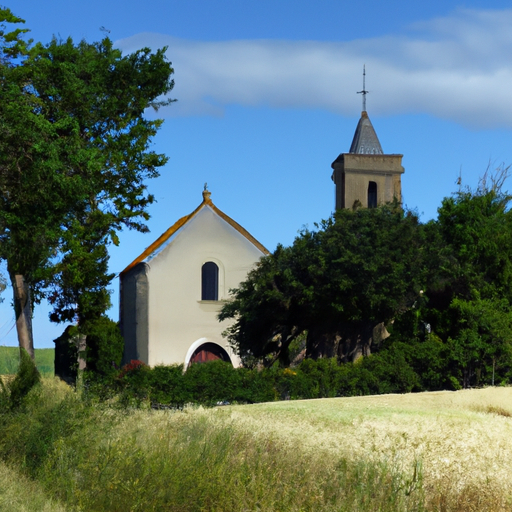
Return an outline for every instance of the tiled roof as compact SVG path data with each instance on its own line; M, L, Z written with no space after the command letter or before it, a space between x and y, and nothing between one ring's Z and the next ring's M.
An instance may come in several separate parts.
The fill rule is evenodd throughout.
M366 111L363 111L362 113L356 129L349 153L362 154L383 154L383 151L375 131Z
M125 268L120 274L124 274L139 263L143 261L156 251L183 226L189 221L202 209L208 206L218 215L266 255L270 252L247 231L235 221L228 216L214 205L210 197L211 193L206 190L203 193L203 202L190 214L181 218L172 226L166 231L140 255Z

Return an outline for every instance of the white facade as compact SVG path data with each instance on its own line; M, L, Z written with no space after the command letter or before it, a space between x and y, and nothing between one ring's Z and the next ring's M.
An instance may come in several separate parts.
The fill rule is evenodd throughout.
M190 215L182 218L164 234L121 273L121 326L125 340L125 363L136 358L150 365L181 363L187 366L192 358L196 356L208 342L207 347L223 347L235 367L240 362L221 334L229 325L226 321L221 323L216 319L224 301L229 298L229 290L236 287L245 279L248 272L262 256L268 253L265 248L240 226L212 204L209 192L204 191L202 204ZM207 278L202 273L203 265L208 262L211 268L218 268L218 280L209 284L216 288L216 297L206 295L201 283Z

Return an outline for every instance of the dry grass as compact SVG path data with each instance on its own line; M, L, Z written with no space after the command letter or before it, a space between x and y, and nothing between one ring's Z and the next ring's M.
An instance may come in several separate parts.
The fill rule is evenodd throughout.
M407 474L416 463L421 463L425 493L437 510L493 510L512 510L512 420L509 415L512 410L512 388L488 388L480 390L345 398L263 404L213 411L209 413L228 417L241 428L264 436L274 435L291 444L299 440L304 453L325 452L326 459L335 454L354 460L367 460L383 463Z
M341 458L354 462L384 467L402 480L396 486L404 492L414 491L420 484L414 477L416 470L421 473L421 486L426 498L427 510L471 512L495 512L512 510L512 420L512 388L486 388L488 389L397 395L390 395L281 402L209 409L193 408L178 414L137 412L137 421L129 423L150 442L160 432L177 429L178 424L206 421L212 429L230 428L254 439L254 444L262 444L272 439L285 453L323 465L326 473L335 472L336 464Z
M51 413L48 425L56 425L64 414L68 419L51 441L48 428L26 423L31 417L22 419L25 430L30 427L32 433L19 437L41 457L40 442L42 433L46 445L52 447L33 474L47 494L78 510L97 511L115 510L218 511L364 511L395 512L399 511L494 512L512 510L512 388L491 388L481 390L279 402L246 406L229 406L210 409L190 408L183 411L118 410L100 407L84 410L79 398L57 381L46 380L44 391L33 402L34 411L46 417Z

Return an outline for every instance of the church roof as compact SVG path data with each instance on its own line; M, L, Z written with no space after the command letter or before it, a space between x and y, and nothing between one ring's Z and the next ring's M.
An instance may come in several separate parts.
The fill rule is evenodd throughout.
M269 251L246 230L214 205L210 197L212 193L207 190L203 190L203 202L191 213L181 218L172 226L166 231L140 255L125 268L120 274L124 274L138 264L143 261L156 251L163 245L180 229L204 208L209 207L219 216L261 251L263 254L268 255Z
M383 154L382 148L375 131L366 111L363 111L355 132L349 153L360 154Z

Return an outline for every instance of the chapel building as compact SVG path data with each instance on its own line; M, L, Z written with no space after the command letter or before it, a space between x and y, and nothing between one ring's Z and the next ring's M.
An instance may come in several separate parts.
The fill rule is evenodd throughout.
M189 215L183 216L120 273L120 324L125 343L123 364L133 360L140 360L151 366L162 364L183 364L186 369L190 363L220 359L230 362L236 367L240 365L240 360L221 333L230 325L229 321L218 322L217 316L222 306L229 297L229 290L238 287L262 256L268 254L268 250L242 227L213 204L210 192L205 188L201 204Z
M205 186L202 203L190 214L181 218L120 273L120 325L125 341L123 364L135 359L152 366L160 364L183 364L186 369L192 363L220 359L230 362L236 367L240 365L240 360L222 334L233 320L219 322L217 318L223 304L230 298L229 291L239 286L262 257L269 254L266 248L237 223L214 205L210 193ZM369 118L363 100L363 110L348 153L341 153L332 164L332 179L335 185L335 208L374 207L395 200L401 201L402 154L384 154L378 138Z

